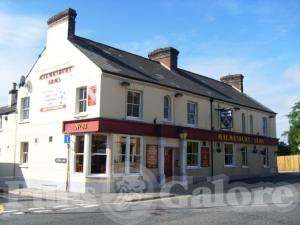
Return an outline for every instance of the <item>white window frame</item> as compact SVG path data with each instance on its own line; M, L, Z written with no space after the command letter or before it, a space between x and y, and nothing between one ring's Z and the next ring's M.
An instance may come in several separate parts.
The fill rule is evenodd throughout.
M83 87L78 87L76 93L77 91L76 102L76 114L83 114L87 113L87 101L88 99L87 86L81 86ZM80 99L80 92L81 90L85 90L85 98ZM85 111L80 111L80 103L83 102L85 106L84 105Z
M30 97L25 97L21 99L21 121L29 121L30 117ZM28 100L28 107L25 108L25 101ZM28 111L27 115L29 116L25 118L25 110L26 112Z
M83 141L85 146L85 135L81 134L82 135L76 135L75 138L76 141L75 142L74 160L74 168L73 172L74 174L83 175L84 173L85 161L84 157L85 158L84 150L85 150L83 146L83 151L82 153L78 153L76 152L77 150L77 145L78 145L77 141L77 137L83 137ZM76 159L77 155L82 155L83 157L83 165L82 172L77 172L76 169L76 162L77 164Z
M267 117L263 117L262 120L262 132L264 136L268 136L268 121Z
M186 142L196 143L198 144L198 148L197 150L198 154L196 155L198 155L197 160L197 164L195 167L194 165L192 166L188 165L188 161L187 158L189 154L188 153L188 148L186 154L187 169L196 169L201 168L201 145L200 141L197 141L189 140ZM196 153L192 154L195 155L195 154Z
M108 152L109 150L108 146L109 140L109 136L105 134L93 133L95 134L91 134L91 148L88 150L90 151L88 165L89 163L88 170L88 177L106 177L108 176L109 162ZM106 157L106 163L105 168L106 166L106 171L105 173L101 173L95 174L91 173L92 157L95 155L105 155ZM106 137L106 149L105 153L92 153L92 145L93 135L97 135Z
M115 173L114 170L114 164L115 154L114 152L112 153L113 157L112 156L113 160L112 166L113 176L117 177L122 176L142 176L143 174L143 169L142 171L144 160L144 156L143 151L144 153L144 141L143 136L129 135L119 135L116 137L118 141L122 137L126 137L126 142L125 161L125 166L124 173ZM140 138L140 168L138 173L130 173L130 138ZM115 142L117 143L113 143L113 147L115 144L119 144L119 142Z
M172 121L172 101L170 96L169 95L165 95L163 99L163 116L164 120L168 122ZM168 102L168 106L166 108L165 104L165 100L166 98ZM168 115L166 118L165 115L165 110L168 110Z
M248 151L247 147L243 147L241 151L242 156L241 160L242 168L248 168ZM246 162L245 164L243 159L244 159L243 157L245 156L245 163Z
M264 149L265 154L263 156L263 167L266 168L270 168L270 162L269 153L269 149L267 148Z
M196 127L198 123L198 117L197 119L198 115L198 107L197 102L188 101L187 104L187 125L190 126ZM189 104L193 104L195 107L195 112L194 114L190 113L189 114L188 108L189 110ZM195 119L193 120L195 120L193 124L189 123L189 115L194 115Z
M246 133L246 118L245 113L242 113L241 117L242 127L242 133Z
M143 118L143 92L138 90L129 89L128 91L127 89L126 98L126 118L132 120L142 120ZM138 93L139 95L139 97L140 101L138 107L139 105L139 116L137 117L128 115L128 104L134 105L138 105L133 103L128 103L128 94L129 92Z
M28 164L29 156L29 143L27 142L21 142L20 145L20 164ZM27 159L25 162L25 158ZM23 156L26 155L26 157Z
M235 145L232 143L224 143L224 167L235 167ZM225 158L226 155L232 155L232 164L225 164L225 160L226 156ZM232 154L226 154L226 145L232 145Z
M0 115L0 131L4 130L3 129L3 117L4 116Z

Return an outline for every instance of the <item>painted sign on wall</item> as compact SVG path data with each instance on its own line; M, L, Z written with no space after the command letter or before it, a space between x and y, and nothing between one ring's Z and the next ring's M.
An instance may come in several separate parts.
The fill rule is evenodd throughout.
M90 86L88 89L88 106L92 106L96 105L96 86Z
M149 168L157 168L158 166L158 145L153 145L147 144L146 147L146 167Z
M99 130L99 120L92 120L94 121L76 122L64 123L64 133L79 133L94 132L98 132Z

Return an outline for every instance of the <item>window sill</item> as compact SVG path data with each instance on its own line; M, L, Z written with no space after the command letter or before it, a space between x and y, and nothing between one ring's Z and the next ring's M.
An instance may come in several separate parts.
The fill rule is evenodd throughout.
M145 121L143 119L139 117L135 117L127 116L126 119L129 120L141 121Z
M235 168L237 166L233 165L224 165L225 168Z
M117 174L113 174L113 177L125 177L123 176L129 177L133 177L142 176L142 173L137 173L127 174L123 173L119 173Z
M170 124L174 123L173 122L172 120L164 119L163 118L163 123Z
M28 164L26 163L21 163L23 164L19 164L19 168L28 168Z
M201 167L199 166L187 166L186 168L190 170L195 169L201 169Z
M75 118L83 118L88 116L88 113L87 112L84 112L80 113L76 113L74 117Z
M90 174L85 177L87 178L94 178L95 179L100 178L108 178L108 174L100 174L96 175L92 174Z
M268 169L271 167L269 166L264 165L263 168Z
M187 124L187 127L190 127L197 128L198 126L194 124Z
M248 166L242 166L242 168L247 169L250 167Z
M18 124L23 124L30 123L30 121L28 120L23 120L18 122L20 123Z

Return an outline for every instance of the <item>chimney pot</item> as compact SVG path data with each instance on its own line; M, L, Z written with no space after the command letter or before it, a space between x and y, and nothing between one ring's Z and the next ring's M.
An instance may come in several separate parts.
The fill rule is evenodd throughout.
M231 74L224 76L219 79L222 81L222 82L227 84L231 86L241 92L243 92L243 82L244 76L241 74Z
M178 58L179 51L176 49L172 47L168 47L164 48L160 48L156 49L148 54L149 59L156 61L166 66L171 70L172 70L177 68Z

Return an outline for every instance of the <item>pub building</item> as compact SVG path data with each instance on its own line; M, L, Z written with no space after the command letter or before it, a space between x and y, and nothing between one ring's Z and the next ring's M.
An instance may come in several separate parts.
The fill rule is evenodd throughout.
M67 9L48 19L47 43L45 48L28 74L21 79L17 89L15 84L9 95L11 100L9 106L0 108L0 172L1 179L11 176L25 181L27 187L52 187L56 189L80 192L87 192L91 186L100 192L109 192L115 184L116 180L131 177L144 178L146 169L154 174L153 183L159 186L170 180L177 180L194 183L216 175L224 174L233 179L246 177L265 176L277 173L276 160L277 143L276 134L276 113L243 92L243 75L237 74L223 76L220 81L179 68L178 63L179 51L172 47L160 48L150 52L147 58L75 35L75 26L76 10Z

